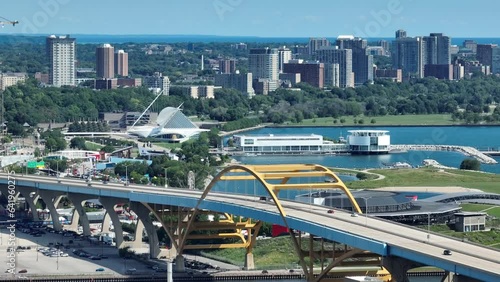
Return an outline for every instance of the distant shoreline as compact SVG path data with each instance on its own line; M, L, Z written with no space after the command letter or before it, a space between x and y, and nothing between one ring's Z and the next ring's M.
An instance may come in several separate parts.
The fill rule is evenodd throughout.
M372 124L350 125L296 125L292 124L282 125L278 125L274 124L276 125L272 125L262 126L265 128L278 128L295 127L299 128L318 127L340 128L351 127L366 127L370 128L377 127L500 127L500 124L472 124L468 125L464 124L442 125L429 125L425 124L419 125L380 125Z

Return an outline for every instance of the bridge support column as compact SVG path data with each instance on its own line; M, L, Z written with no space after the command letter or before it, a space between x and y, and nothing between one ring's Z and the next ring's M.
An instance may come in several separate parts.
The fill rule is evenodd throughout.
M100 197L99 200L105 209L111 220L112 221L115 234L116 245L118 249L123 248L123 242L124 244L123 237L123 231L121 223L118 217L118 214L116 213L114 208L116 204L116 199L108 197Z
M83 234L86 236L90 236L91 234L90 225L87 214L86 213L83 207L84 203L88 198L88 196L79 194L68 194L67 196L69 199L73 204L75 208L75 210L73 213L73 217L75 217L77 211L78 217L74 218L76 219L76 230L78 230L78 223L79 221L82 226L83 230ZM72 220L72 225L75 220L73 218Z
M246 253L245 260L244 268L247 270L251 270L255 269L254 258L253 253Z
M406 259L399 257L395 257L392 256L388 257L383 257L382 265L391 273L392 279L398 282L408 282L410 281L407 274L408 270L419 267L423 266L422 264Z
M68 230L77 231L78 231L79 219L80 217L76 209L73 209L72 217L71 220L71 224L68 226L67 227Z
M175 257L175 270L178 272L184 272L186 271L185 266L185 261L184 257L180 254Z
M110 230L111 220L109 213L109 212L105 211L107 212L105 213L101 227L101 233L109 233Z
M144 204L137 202L132 202L131 205L132 210L137 214L138 218L143 225L143 229L144 227L148 236L148 240L150 249L150 258L157 258L160 253L159 242L155 226L154 226L150 216L150 211ZM138 235L139 228L137 228L136 233L136 241L138 238L137 236L140 236L142 242L142 229ZM137 227L139 227L139 223L138 221Z
M62 225L60 221L59 220L59 215L57 212L56 208L63 195L59 195L54 192L49 191L45 190L39 190L38 193L41 197L46 205L47 209L49 209L51 220L53 224L53 228L57 231L61 231L62 229Z
M26 202L30 208L32 217L34 221L40 221L37 210L36 206L37 200L38 202L39 197L36 193L36 190L25 187L16 187L20 193L24 197ZM8 195L9 195L7 186L0 186L0 191L4 197L8 200ZM16 198L17 200L17 195Z

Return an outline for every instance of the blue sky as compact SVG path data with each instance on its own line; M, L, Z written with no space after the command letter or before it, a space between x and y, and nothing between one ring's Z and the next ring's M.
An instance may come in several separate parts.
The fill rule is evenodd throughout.
M500 8L500 0L478 0L474 1L454 0L311 0L307 1L283 0L91 0L0 0L0 17L21 21L17 27L5 26L0 30L0 34L17 33L46 34L183 34L277 37L305 37L316 36L335 37L341 34L352 34L363 37L394 37L394 31L401 28L407 30L409 36L426 35L432 32L442 32L453 37L500 37L500 31L497 18L497 12Z

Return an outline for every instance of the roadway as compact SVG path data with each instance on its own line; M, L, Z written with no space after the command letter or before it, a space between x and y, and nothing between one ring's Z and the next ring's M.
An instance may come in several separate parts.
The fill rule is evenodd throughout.
M463 242L435 234L431 234L428 241L426 231L418 229L373 217L361 215L353 218L349 212L337 210L332 214L327 213L328 207L312 205L290 201L280 200L287 214L286 219L289 227L316 235L331 240L368 250L383 256L393 255L406 258L427 265L435 266L452 272L487 281L500 281L500 251L493 249ZM92 199L107 191L121 192L128 195L131 200L147 197L152 203L161 204L166 195L169 198L176 198L175 203L183 204L179 199L190 199L188 207L194 207L201 195L201 191L183 189L136 185L125 186L117 183L102 184L96 181L89 187L83 180L63 178L60 185L54 177L28 176L22 176L16 175L18 185L27 185L37 183L41 189L45 189L42 184L50 184L52 190L67 191L72 192L73 188L81 188L95 188L86 190ZM256 197L236 194L209 193L207 197L200 207L220 212L227 212L256 219L283 225L276 206L271 202L259 201ZM6 173L0 173L0 183L6 183ZM443 249L449 249L453 252L451 256L443 255ZM384 248L376 247L383 244Z

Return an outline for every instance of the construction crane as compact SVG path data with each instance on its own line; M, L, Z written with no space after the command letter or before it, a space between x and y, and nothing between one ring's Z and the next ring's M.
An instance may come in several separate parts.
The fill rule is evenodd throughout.
M2 27L6 24L12 24L14 26L20 22L18 21L12 21L0 16L0 24Z

